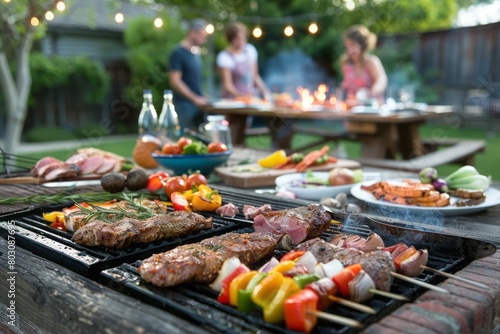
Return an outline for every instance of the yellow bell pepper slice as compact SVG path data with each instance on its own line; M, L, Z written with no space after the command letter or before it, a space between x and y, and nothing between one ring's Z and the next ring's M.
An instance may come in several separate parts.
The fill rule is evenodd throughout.
M280 164L284 164L287 160L287 156L285 151L283 150L278 150L266 157L258 160L258 163L261 167L266 168L273 168Z
M275 267L270 270L273 271L274 271L282 273L282 274L293 268L295 265L295 261L289 260L285 260L276 265Z
M44 213L42 214L44 219L47 221L51 223L54 223L61 220L64 221L64 212L60 211L52 211L54 212Z
M239 290L245 290L248 284L252 278L258 274L258 272L254 270L255 271L250 271L239 275L232 280L229 286L230 304L230 305L234 306L238 306L238 294Z

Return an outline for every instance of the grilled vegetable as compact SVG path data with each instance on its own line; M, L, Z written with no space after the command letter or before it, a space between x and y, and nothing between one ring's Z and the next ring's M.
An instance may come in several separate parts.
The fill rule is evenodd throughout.
M350 293L349 290L349 282L356 277L356 276L362 269L361 264L354 264L344 268L344 269L332 278L332 279L337 286L339 292L341 296L348 297Z
M257 305L251 300L252 293L255 288L268 274L264 272L259 272L251 278L247 285L243 291L242 289L238 290L237 299L237 307L239 312L245 313L249 313L252 311L257 309Z
M314 328L317 322L317 318L315 314L318 301L318 296L312 290L306 289L307 290L302 290L290 296L284 303L284 310L286 327L291 330L309 333Z
M245 264L241 264L235 269L222 281L220 294L219 295L217 299L220 303L225 304L230 304L230 285L235 278L241 274L249 272L250 270ZM236 295L232 298L236 299Z
M198 191L194 193L191 203L192 207L194 211L204 211L213 212L222 205L222 199L217 190L213 190L206 185L200 184L198 187Z
M422 183L430 183L437 179L438 179L438 171L434 168L430 167L426 167L419 172L419 178Z

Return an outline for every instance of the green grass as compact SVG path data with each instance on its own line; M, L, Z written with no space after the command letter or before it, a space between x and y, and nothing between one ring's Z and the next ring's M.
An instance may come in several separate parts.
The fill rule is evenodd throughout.
M500 181L500 156L498 153L500 145L500 134L496 132L486 138L484 130L466 129L462 129L438 123L430 123L421 127L421 136L424 138L454 139L452 138L471 139L480 139L486 141L486 150L482 153L476 154L475 166L481 174L490 175L494 181ZM130 157L136 141L135 137L132 136L129 138L114 142L112 141L108 142L96 143L92 146L118 154L126 157ZM247 139L246 143L248 147L267 149L271 148L271 142L269 136L255 136ZM38 159L49 155L59 159L66 159L74 152L67 149L33 153L30 156ZM361 148L361 144L350 141L341 141L347 151L348 157L353 158L360 156ZM298 147L313 142L319 138L316 136L302 135L298 135L293 138L292 148ZM440 175L447 175L461 166L451 164L439 167L438 168ZM336 144L333 141L329 144L332 152ZM320 126L331 128L332 124L328 125L320 124ZM341 127L341 124L336 124L335 127Z

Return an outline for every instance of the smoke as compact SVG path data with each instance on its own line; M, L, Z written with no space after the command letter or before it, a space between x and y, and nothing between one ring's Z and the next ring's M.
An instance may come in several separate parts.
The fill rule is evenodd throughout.
M266 65L263 71L263 79L273 93L281 93L285 92L291 94L294 98L298 98L297 89L299 86L306 88L313 92L317 89L318 85L322 83L328 85L330 92L335 82L333 78L328 76L326 70L316 63L311 57L307 55L299 49L285 51L280 53L267 61Z

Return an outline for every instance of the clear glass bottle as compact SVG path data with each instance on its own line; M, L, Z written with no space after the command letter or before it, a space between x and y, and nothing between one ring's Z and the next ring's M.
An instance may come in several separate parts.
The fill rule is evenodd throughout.
M161 113L160 114L158 124L157 134L160 139L162 143L169 142L176 142L181 135L181 128L180 128L178 116L176 112L175 107L172 102L173 94L171 90L164 90L164 101Z
M158 120L157 119L157 115L156 111L152 102L152 93L150 89L145 89L143 95L143 102L141 111L139 116L138 123L138 131L139 135L147 135L145 134L156 136L157 124Z
M224 115L208 115L207 118L208 122L204 123L199 126L199 132L208 138L212 141L220 142L227 145L228 149L232 149L232 145L231 134L228 121L225 119Z

